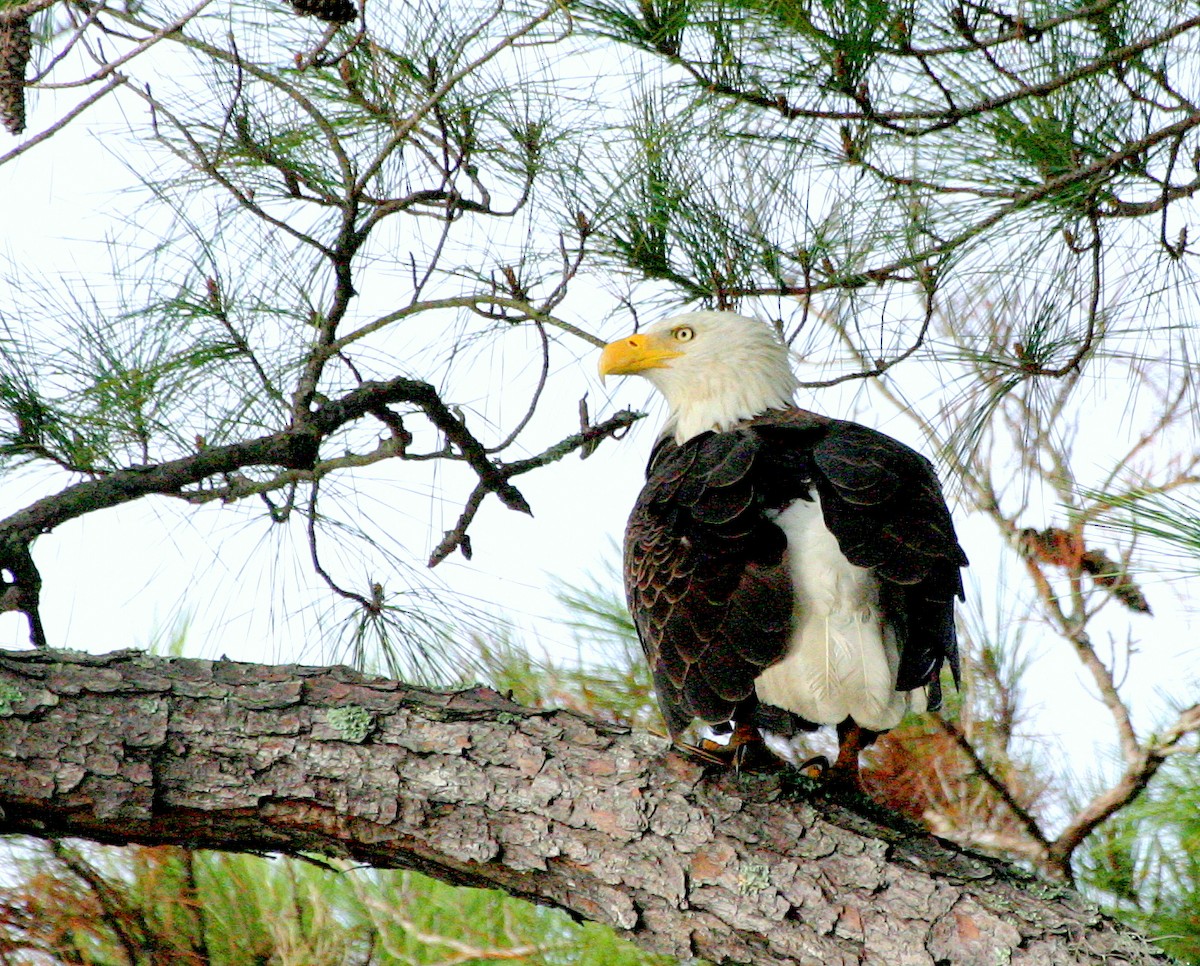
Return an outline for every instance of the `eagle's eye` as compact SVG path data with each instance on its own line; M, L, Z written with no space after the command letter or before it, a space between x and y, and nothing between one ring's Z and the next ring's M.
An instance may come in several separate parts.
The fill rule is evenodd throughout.
M672 330L673 337L678 341L683 342L687 342L693 339L695 333L692 327L684 325L676 328Z

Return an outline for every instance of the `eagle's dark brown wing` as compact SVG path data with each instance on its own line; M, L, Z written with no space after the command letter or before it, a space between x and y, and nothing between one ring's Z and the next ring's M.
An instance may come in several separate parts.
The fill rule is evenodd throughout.
M963 591L957 568L966 565L930 463L906 446L868 428L799 410L770 412L726 433L704 433L678 446L668 437L657 444L626 531L625 576L629 606L654 676L659 701L671 732L677 736L695 717L713 723L730 719L752 720L755 677L784 655L791 634L793 593L785 555L787 540L773 517L794 500L820 495L825 521L850 562L873 569L880 581L885 609L897 632L901 653L898 687L905 690L931 682L945 659L957 670L952 598Z
M653 673L659 702L673 736L679 733L696 717L715 723L733 718L739 706L753 702L755 677L782 656L791 631L792 589L784 554L787 543L782 531L764 515L764 496L755 481L762 439L753 429L743 428L731 432L703 434L678 447L671 439L661 440L650 460L647 482L635 506L626 531L625 572L628 604ZM798 482L794 496L806 487Z
M888 436L858 424L837 420L813 451L816 486L821 498L824 522L837 539L840 551L854 565L871 569L879 581L885 613L895 630L901 654L896 689L907 690L933 683L930 708L938 707L937 675L944 661L949 663L958 684L958 659L953 600L965 598L960 569L969 562L956 537L954 527L932 464L925 457Z

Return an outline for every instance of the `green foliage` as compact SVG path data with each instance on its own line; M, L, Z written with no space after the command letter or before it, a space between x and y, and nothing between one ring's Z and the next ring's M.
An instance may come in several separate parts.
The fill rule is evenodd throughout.
M567 707L605 719L661 731L661 718L653 694L653 682L625 604L613 590L618 584L615 574L609 573L587 586L559 584L556 595L569 615L566 625L571 629L578 649L574 661L557 660L547 655L537 657L528 645L503 636L484 637L478 634L474 640L488 683L521 704L536 707Z
M584 6L587 28L670 65L644 71L640 105L629 114L625 137L610 148L617 171L635 173L622 182L596 185L597 208L611 213L598 227L612 247L614 269L667 283L677 299L795 318L791 297L806 306L793 332L818 317L826 326L807 335L802 350L838 340L878 365L918 342L916 309L889 320L887 310L896 299L962 299L983 280L993 298L1042 304L1068 292L1054 319L1057 365L1096 350L1106 278L1122 278L1124 304L1146 300L1142 318L1161 312L1158 262L1181 257L1180 240L1134 226L1136 215L1162 215L1195 191L1179 160L1198 147L1194 124L1176 132L1176 120L1194 104L1196 36L1178 3L1138 4L1125 0L1071 10L1051 1L1025 4L1017 15L998 8L907 0L696 0L671 7L671 43L655 43L664 14L654 6L620 0Z
M186 614L178 614L171 622L158 628L143 646L146 651L151 654L169 657L180 657L185 656L187 647L191 617Z
M565 914L482 890L454 888L414 873L166 848L78 848L38 846L18 859L26 874L21 885L0 889L0 955L7 956L19 949L86 966L149 966L169 962L177 966L241 966L258 963L280 966L433 966L450 962L470 963L500 960L533 966L650 966L667 960L643 954L602 926L573 923Z
M0 353L0 404L9 417L8 425L0 430L0 459L10 466L31 460L47 453L71 461L85 455L76 450L64 427L62 417L42 394L28 369L17 361L16 355L11 349Z
M1154 561L1156 569L1188 574L1200 573L1200 500L1183 494L1149 491L1135 491L1127 493L1107 493L1096 491L1090 495L1119 512L1104 524L1107 529L1152 542L1152 548L1147 551Z
M1182 755L1171 758L1144 794L1105 823L1087 843L1076 865L1081 884L1098 893L1114 914L1130 922L1161 943L1164 949L1183 963L1200 964L1200 762L1193 756Z

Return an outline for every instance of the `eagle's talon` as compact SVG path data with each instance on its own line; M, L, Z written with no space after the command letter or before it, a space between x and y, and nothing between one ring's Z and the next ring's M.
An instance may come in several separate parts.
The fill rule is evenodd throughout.
M675 738L673 742L673 749L686 758L707 765L716 765L727 766L731 763L729 756L722 753L727 751L727 747L705 739L698 744L692 744Z
M816 780L823 780L829 775L831 767L829 760L826 755L815 755L797 766L797 770L809 778ZM814 769L816 774L810 774L808 769Z

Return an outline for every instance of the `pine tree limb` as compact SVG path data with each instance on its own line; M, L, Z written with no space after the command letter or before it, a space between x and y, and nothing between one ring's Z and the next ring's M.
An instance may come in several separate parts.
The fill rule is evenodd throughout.
M294 854L308 852L350 857L377 867L412 868L456 884L490 887L611 925L649 950L721 963L753 962L761 966L915 961L1032 964L1168 963L1167 956L1099 913L1074 893L902 826L885 825L842 802L794 787L777 776L711 776L670 752L667 741L565 712L525 709L484 688L436 693L340 669L157 658L131 651L102 656L39 650L0 657L0 827L5 833Z

